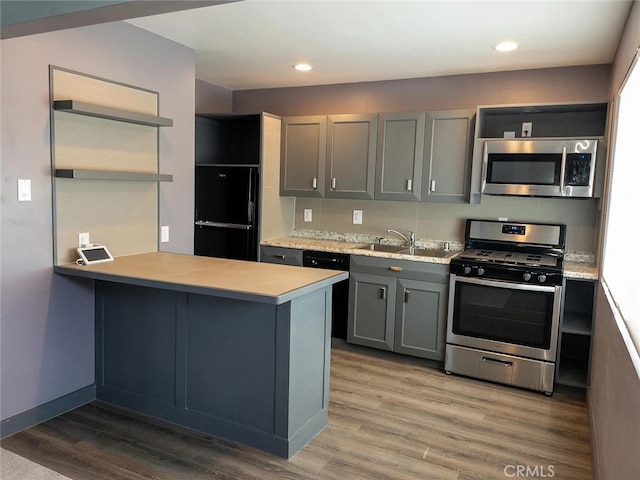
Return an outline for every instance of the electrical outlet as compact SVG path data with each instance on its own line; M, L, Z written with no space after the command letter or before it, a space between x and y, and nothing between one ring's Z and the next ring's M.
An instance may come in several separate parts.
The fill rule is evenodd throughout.
M527 137L531 137L532 133L532 122L523 122L522 125L522 135L521 135L523 138Z
M18 201L31 201L31 179L17 179L18 193Z
M163 243L169 242L169 226L161 226L161 237L160 241Z
M79 233L78 236L78 247L86 247L90 245L90 235L87 231L83 233Z
M312 209L304 209L304 219L303 217L304 222L312 222Z
M498 221L503 222L507 222L508 220L508 218L506 217L498 217Z
M353 210L353 224L362 224L363 216L363 211L361 210Z

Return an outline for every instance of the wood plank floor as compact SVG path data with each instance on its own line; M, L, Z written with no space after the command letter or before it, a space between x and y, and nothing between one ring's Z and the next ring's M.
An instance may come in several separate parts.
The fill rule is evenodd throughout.
M541 394L445 374L439 370L415 363L334 348L332 352L329 425L292 459L285 460L97 402L80 408L3 440L0 446L76 480L153 479L337 479L460 480L552 477L559 480L583 480L592 478L586 406L584 400L571 394L556 392L551 398Z

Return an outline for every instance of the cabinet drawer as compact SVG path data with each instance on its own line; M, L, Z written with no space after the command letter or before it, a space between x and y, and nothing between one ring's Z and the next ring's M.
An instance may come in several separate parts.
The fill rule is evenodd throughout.
M350 271L352 272L386 276L390 277L424 281L447 284L449 281L449 265L407 260L399 260L386 258L352 255L350 262Z
M260 246L260 262L299 266L303 266L303 251L301 250L289 248L268 246Z

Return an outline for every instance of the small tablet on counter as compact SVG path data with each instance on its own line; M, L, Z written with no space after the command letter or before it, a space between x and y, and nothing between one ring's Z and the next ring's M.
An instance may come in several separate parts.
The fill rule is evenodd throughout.
M89 247L81 247L77 249L80 258L77 262L87 265L112 261L115 260L105 245L94 245Z

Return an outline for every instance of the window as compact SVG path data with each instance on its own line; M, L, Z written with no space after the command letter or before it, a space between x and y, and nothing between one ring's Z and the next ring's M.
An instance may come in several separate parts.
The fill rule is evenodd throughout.
M640 285L639 281L640 259L640 126L640 64L637 54L630 71L616 99L618 108L615 126L616 130L612 153L612 169L610 175L609 192L605 231L605 244L603 260L603 284L615 315L619 322L630 349L640 352ZM638 356L631 352L638 368ZM631 342L626 334L625 329L629 332Z

